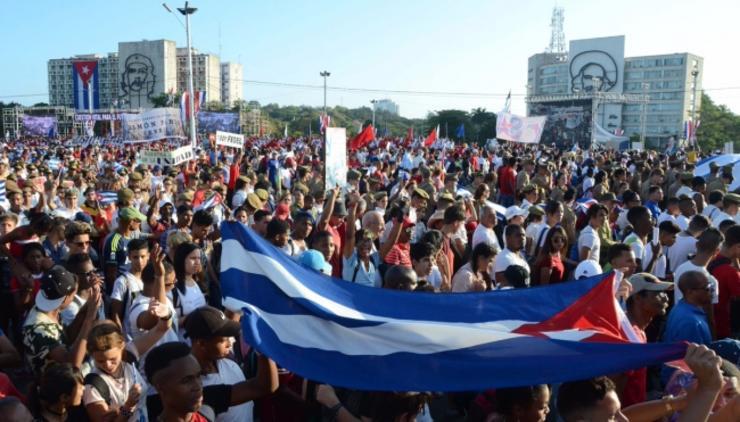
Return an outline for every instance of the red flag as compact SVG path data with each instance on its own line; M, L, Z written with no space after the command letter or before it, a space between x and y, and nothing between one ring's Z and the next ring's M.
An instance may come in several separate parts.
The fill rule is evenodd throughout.
M407 133L405 141L405 146L407 147L411 145L413 141L413 127L409 127L407 131Z
M349 141L349 150L356 150L364 147L370 143L375 138L374 134L374 130L372 124L369 124L357 135Z
M438 138L437 131L438 133L438 127L436 127L432 129L432 130L426 138L424 144L424 146L429 147L433 145L434 143Z

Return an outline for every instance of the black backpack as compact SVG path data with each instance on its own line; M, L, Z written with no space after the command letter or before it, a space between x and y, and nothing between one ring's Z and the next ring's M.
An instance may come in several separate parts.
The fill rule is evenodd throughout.
M111 406L111 396L109 387L100 374L94 373L91 372L84 377L84 385L90 385L97 390L108 406ZM123 350L122 361L128 363L138 367L138 360L127 350Z

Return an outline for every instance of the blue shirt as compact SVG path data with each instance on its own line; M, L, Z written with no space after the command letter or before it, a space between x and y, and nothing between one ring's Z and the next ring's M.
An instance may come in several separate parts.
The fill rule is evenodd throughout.
M687 303L683 298L669 313L665 331L663 335L663 342L668 342L687 341L705 345L709 345L712 341L711 333L706 314L701 308Z
M653 218L657 219L658 217L662 212L660 208L658 206L656 202L648 200L647 202L646 200L645 206L651 213L653 217Z

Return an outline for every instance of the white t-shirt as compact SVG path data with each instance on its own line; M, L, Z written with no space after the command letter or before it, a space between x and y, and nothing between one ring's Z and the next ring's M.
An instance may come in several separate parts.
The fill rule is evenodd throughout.
M182 316L186 316L194 310L202 306L206 305L205 297L200 288L197 284L190 286L186 284L184 293L180 292L179 298L182 308Z
M488 228L479 223L474 232L472 239L472 243L471 248L475 248L479 243L485 243L490 245L498 252L502 251L501 250L497 237L494 230Z
M626 227L630 224L627 218L628 209L624 208L620 213L617 219L616 223L618 227L620 232L624 231Z
M130 341L130 333L127 333L125 321L128 321L131 305L135 298L140 294L143 289L143 282L132 274L130 273L126 273L120 276L115 280L113 289L111 295L111 299L124 303L123 328L124 333Z
M665 251L665 247L663 247L663 250L660 255L656 260L651 273L660 279L666 279L666 264L667 266ZM643 271L646 271L648 263L649 263L653 256L652 246L645 248L644 256L642 259L642 266Z
M712 226L718 229L720 225L723 221L728 220L733 220L734 222L734 217L724 212L718 212L720 213L715 213L716 219L715 217L712 221Z
M636 259L643 260L645 255L645 245L640 237L633 233L625 238L624 243L628 245L633 251L635 255Z
M502 252L496 256L494 268L494 273L504 272L509 266L516 265L521 266L527 269L527 271L531 271L530 270L529 266L525 259L523 259L521 255L512 251L505 247Z
M528 225L525 231L526 237L532 239L532 241L528 248L527 253L528 255L532 255L535 249L535 242L537 242L537 238L540 231L544 226L545 228L545 223L540 222L538 223L532 223Z
M153 298L142 295L138 295L134 300L130 309L129 317L125 322L128 331L134 340L147 332L147 330L139 329L137 325L137 320L140 314L148 311L149 305ZM165 334L160 338L152 349L157 346L169 342L174 342L179 341L178 332L178 319L173 317L171 326ZM169 298L167 298L167 304L169 309L172 314L176 316L176 312ZM146 356L142 356L141 360L142 364Z
M658 217L657 221L657 225L660 225L662 222L667 221L671 221L678 224L677 217L674 216L667 212L667 210L665 210L661 212L661 213Z
M674 291L674 303L678 303L682 299L683 295L679 287L678 283L682 274L689 271L697 271L702 273L707 276L709 282L712 289L712 303L717 305L719 290L717 280L709 273L705 267L701 267L696 265L690 261L686 261L678 267L674 274L674 280L676 284Z
M670 270L675 273L677 268L682 264L688 261L688 254L696 254L696 244L697 240L692 236L683 232L677 235L675 244L667 248L666 255L669 261ZM675 277L673 281L677 281Z
M597 232L592 226L589 225L582 229L578 239L578 247L579 255L582 248L586 247L590 249L589 254L586 259L592 260L599 263L600 255L600 239Z
M707 217L711 220L715 219L721 212L719 208L714 205L710 204L709 204L704 207L702 214L703 215Z
M94 367L91 372L99 375L107 385L110 393L110 400L109 409L112 407L120 407L125 403L131 388L134 384L139 384L142 389L141 397L137 405L136 410L128 420L130 422L136 422L147 419L146 399L148 389L147 384L142 376L134 365L124 362L120 362L123 367L123 376L120 378L115 378ZM100 402L105 400L95 387L85 384L83 394L83 404L86 406L92 403Z
M466 263L456 272L452 279L452 292L470 292L477 291L472 288L478 282L478 278L476 274L472 271L471 263Z
M676 217L676 222L681 229L682 230L687 230L691 219L683 215L680 215Z
M242 382L246 380L242 371L238 365L232 360L224 358L216 361L218 372L206 374L201 376L202 386L219 385L223 384L228 385L233 385ZM253 419L253 409L254 405L252 401L238 405L229 407L229 411L219 414L216 418L216 422L251 422Z

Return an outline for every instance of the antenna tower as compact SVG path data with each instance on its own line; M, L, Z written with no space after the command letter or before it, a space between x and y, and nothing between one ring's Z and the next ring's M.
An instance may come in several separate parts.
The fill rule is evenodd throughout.
M549 53L566 54L564 27L564 7L555 6L553 9L550 26L551 32L550 42L546 51Z

